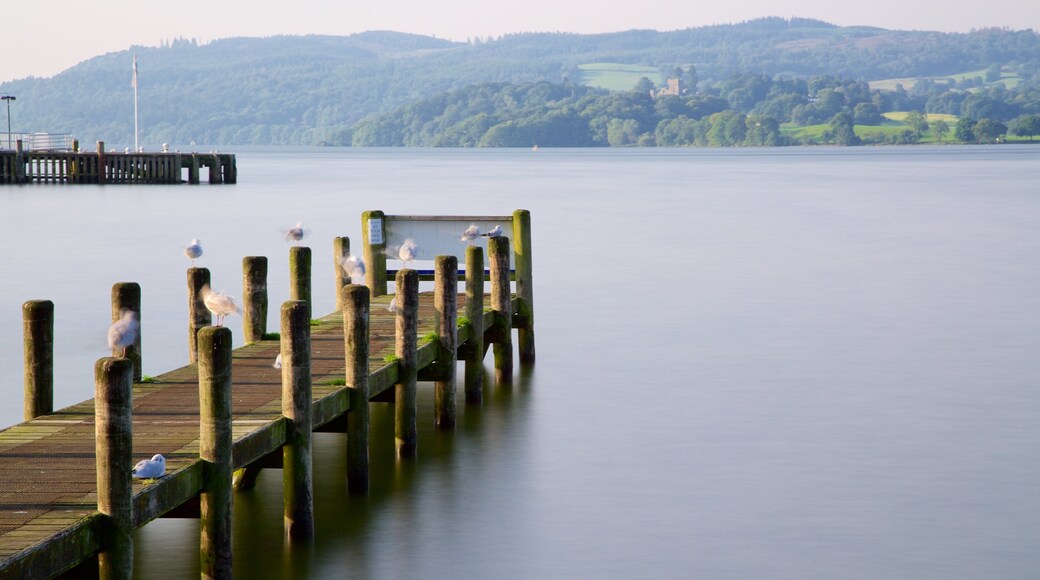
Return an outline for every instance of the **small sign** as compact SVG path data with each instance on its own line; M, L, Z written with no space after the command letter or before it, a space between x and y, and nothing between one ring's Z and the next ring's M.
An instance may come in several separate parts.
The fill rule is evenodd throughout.
M382 218L370 218L368 221L368 239L370 245L382 245L384 241L383 235Z

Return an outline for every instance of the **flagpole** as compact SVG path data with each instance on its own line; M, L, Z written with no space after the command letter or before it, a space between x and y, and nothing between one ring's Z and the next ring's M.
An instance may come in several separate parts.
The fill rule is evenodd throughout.
M133 69L132 84L134 91L134 129L135 133L134 140L134 152L138 152L138 91L137 68L137 62L136 51L133 57Z

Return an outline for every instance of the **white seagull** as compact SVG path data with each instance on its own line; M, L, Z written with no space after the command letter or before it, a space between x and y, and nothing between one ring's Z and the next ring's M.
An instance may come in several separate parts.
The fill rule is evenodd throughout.
M408 263L416 259L418 248L414 241L410 238L405 240L399 250L398 255L403 264L404 269L408 267Z
M231 298L225 294L213 291L207 284L201 289L201 293L205 307L217 318L216 326L222 326L225 316L232 314L240 314L241 311Z
M135 465L132 471L132 477L142 479L152 479L162 477L165 472L165 458L160 454L156 454L151 459L141 460Z
M139 324L136 314L130 310L124 309L121 314L121 318L112 324L108 331L108 345L113 351L117 349L122 349L122 356L126 357L126 352L127 348L134 344L137 338L139 330Z
M351 279L352 283L357 284L364 280L366 272L366 266L363 258L359 256L349 255L341 261L341 264L343 269Z
M302 222L297 222L296 226L286 231L285 241L291 241L297 244L302 240L305 234Z
M183 249L186 257L192 261L193 268L195 265L195 260L203 254L202 248L198 239L192 239L189 245Z
M393 297L387 309L388 310L395 313L397 312L397 308L396 297Z
M460 241L465 242L472 242L481 235L479 228L475 224L471 224L463 233L461 237L460 236Z
M281 369L282 367L282 358L281 353L279 353L276 358L272 366L276 369Z
M482 236L487 237L494 237L496 238L502 236L502 229L500 225L497 225Z

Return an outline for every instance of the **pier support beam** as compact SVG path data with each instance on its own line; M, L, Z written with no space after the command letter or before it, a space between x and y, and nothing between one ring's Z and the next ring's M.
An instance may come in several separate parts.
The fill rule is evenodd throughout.
M124 356L129 359L134 366L133 375L134 382L140 382L142 378L142 368L141 331L143 327L141 316L141 289L139 284L131 282L114 283L111 291L112 311L112 321L115 322L121 319L124 311L130 311L135 314L138 325L138 329L133 345L125 349L125 352L117 353L113 351L113 356Z
M242 312L243 320L244 340L247 344L260 341L266 332L268 311L268 290L267 285L268 261L266 257L258 256L248 256L243 258L243 305Z
M53 410L53 354L54 332L54 306L51 300L34 300L23 303L24 379L24 419L27 421L39 416L50 414Z
M102 580L129 579L133 577L132 502L131 470L132 466L132 364L127 358L101 358L95 365L95 418L96 460L98 491L98 511L106 516L107 523L102 544L105 548L99 553L99 576Z
M468 343L464 348L465 370L465 397L467 404L480 404L482 400L483 382L484 333L483 311L484 307L484 256L482 246L470 245L466 251L466 281L465 290L466 296L465 307L470 326L470 337Z
M395 437L398 457L415 457L417 450L417 342L418 296L419 277L418 272L412 269L401 269L396 274L396 336L395 353L398 358L398 378L395 384Z
M491 285L491 303L493 322L494 363L496 374L496 383L502 384L511 382L513 369L512 334L510 290L510 239L504 236L488 239L488 248L490 263Z
M282 403L282 414L289 420L283 452L283 486L284 524L286 537L290 540L307 540L314 536L312 475L311 354L310 327L310 304L304 301L290 301L283 304L281 311Z
M455 383L457 342L457 307L458 259L454 256L446 256L442 255L435 258L435 289L434 304L437 317L436 322L439 345L436 366L437 379L435 381L435 426L440 429L453 429L456 421L456 388Z
M201 576L208 579L231 578L232 566L231 521L232 493L232 432L231 428L232 334L229 328L208 326L198 332L199 355L198 364L200 407L200 457L205 463L205 489L200 495L201 529L200 555L201 559Z
M341 312L344 308L344 298L343 289L348 285L353 283L360 284L364 282L363 280L353 281L350 276L349 272L345 271L341 262L350 255L350 241L348 237L335 237L333 241L334 276L336 303L336 310Z
M198 359L198 331L212 324L212 313L205 307L201 291L204 286L210 285L210 271L206 268L191 267L187 271L189 320L188 324L189 340L189 363L195 363Z
M517 325L518 350L521 364L530 364L535 362L535 347L532 266L531 249L531 220L529 210L514 210L513 219L513 227L516 282L516 292L518 300L518 310L516 314L520 321Z
M347 485L350 493L366 493L369 488L369 430L370 426L369 405L369 327L370 289L365 285L353 284L342 289L340 301L343 305L343 316L345 347L345 383L349 391L350 410L348 416Z
M290 283L290 299L296 301L304 301L309 304L311 301L311 251L310 247L294 246L290 248L289 259Z

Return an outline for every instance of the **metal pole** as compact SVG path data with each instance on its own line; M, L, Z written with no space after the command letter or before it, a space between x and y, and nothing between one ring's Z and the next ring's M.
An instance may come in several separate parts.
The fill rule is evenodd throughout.
M11 101L16 100L16 97L9 95L2 95L0 99L6 101L7 107L7 133L8 149L12 149L12 139L11 120L11 116L10 107Z

